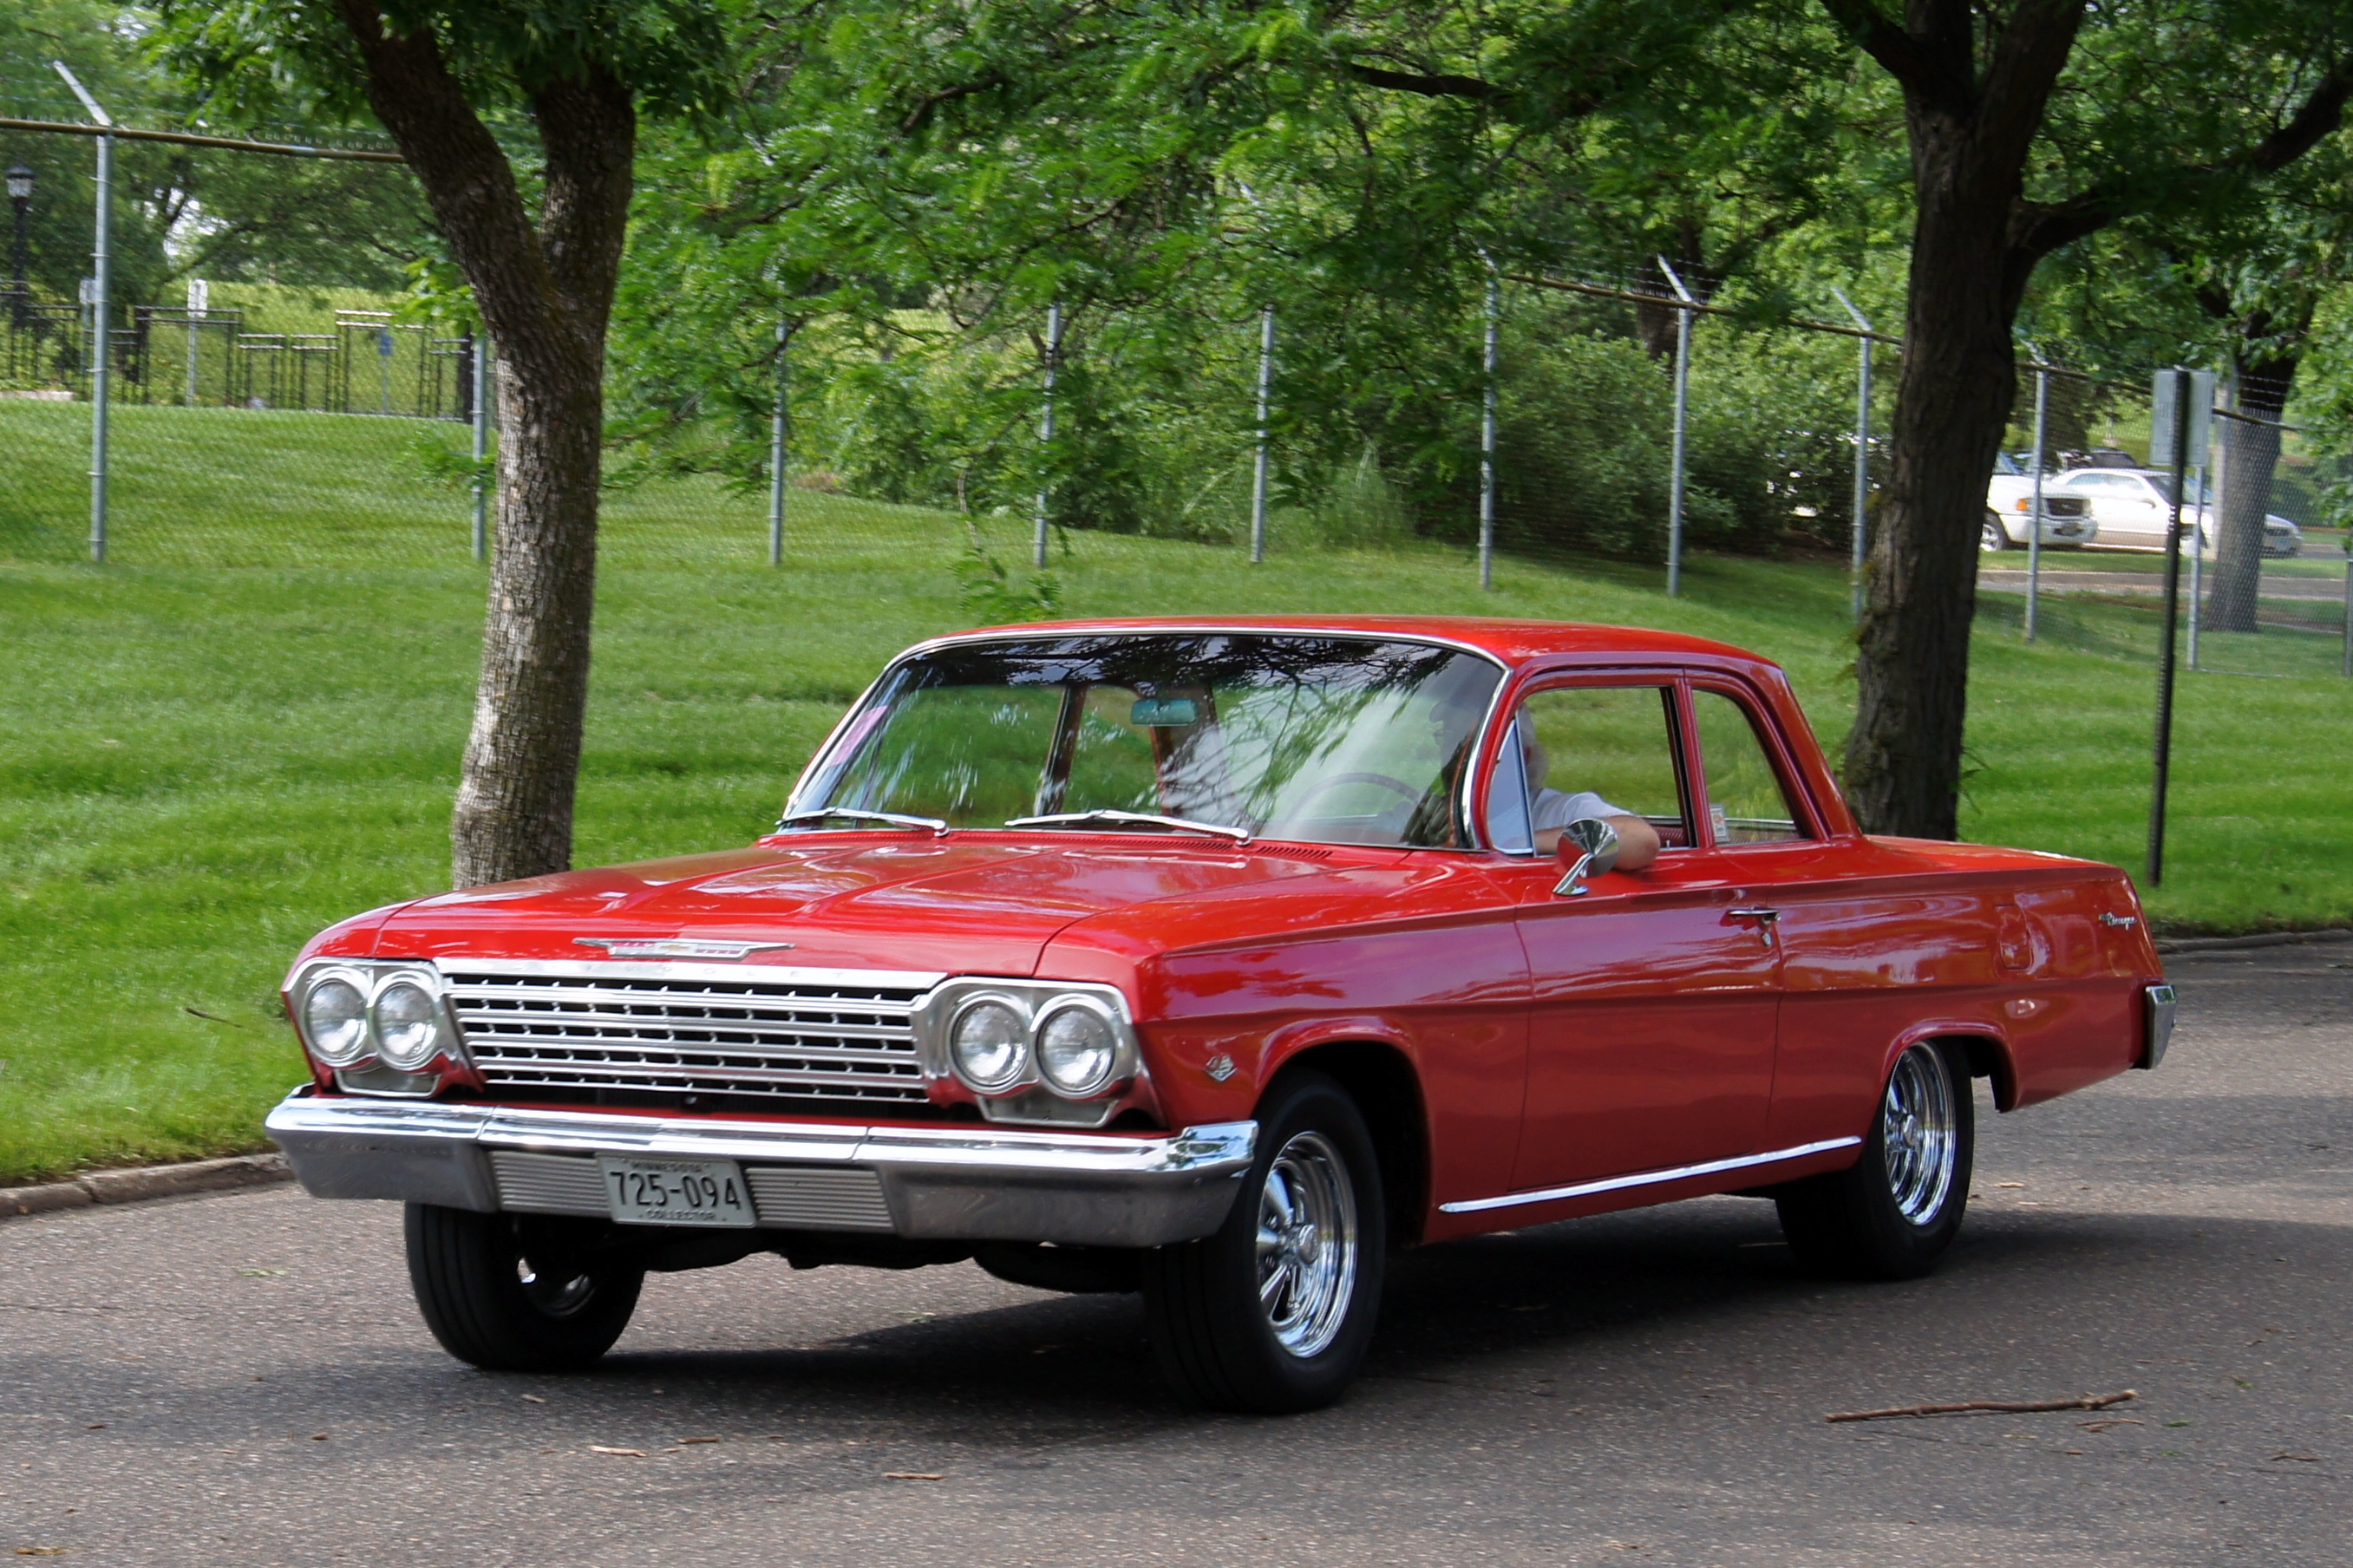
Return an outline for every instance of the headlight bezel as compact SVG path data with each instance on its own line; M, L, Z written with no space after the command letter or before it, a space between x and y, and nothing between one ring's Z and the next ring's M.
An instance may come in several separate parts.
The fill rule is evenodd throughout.
M1123 1096L1143 1073L1137 1038L1125 996L1117 987L1092 983L1014 980L987 977L961 977L942 983L916 1005L913 1019L925 1077L981 1101L985 1110L1042 1093L1074 1105L1098 1104ZM1043 1027L1060 1013L1079 1006L1108 1026L1113 1041L1106 1068L1082 1089L1068 1089L1044 1074L1039 1048ZM985 1002L1007 1005L1021 1018L1025 1041L1017 1072L984 1081L965 1070L955 1045L955 1028Z
M314 1063L331 1072L345 1091L406 1099L434 1095L451 1071L470 1071L442 978L432 963L415 960L365 960L335 958L314 960L299 966L287 984L288 1010L302 1048ZM330 1052L315 1037L309 1013L311 997L332 981L351 985L363 998L362 1028L354 1048ZM428 1001L423 1018L408 1021L426 1025L423 1043L402 1048L390 1041L382 1005L387 994L404 986L414 988Z
M374 1048L368 1019L373 978L362 968L337 963L311 968L296 982L291 1013L299 1037L307 1052L321 1063L332 1068L353 1068L368 1059ZM348 1049L331 1048L318 1038L311 1011L314 998L328 984L341 984L353 993L358 1004L347 1021L357 1026Z
M1085 1100L1100 1097L1117 1076L1120 1065L1121 1019L1096 996L1082 994L1058 995L1039 1010L1031 1025L1031 1053L1040 1082L1059 1095L1068 1100ZM1048 1035L1057 1020L1073 1015L1093 1019L1104 1026L1110 1037L1110 1047L1104 1051L1101 1068L1074 1083L1065 1081L1055 1073L1048 1049Z
M994 990L971 993L958 1000L948 1018L944 1035L948 1062L955 1076L977 1093L997 1095L1014 1091L1033 1079L1036 1069L1035 1018L1028 1000ZM986 1007L1009 1014L1014 1023L1012 1049L1007 1071L994 1075L978 1074L967 1061L961 1039L966 1025Z

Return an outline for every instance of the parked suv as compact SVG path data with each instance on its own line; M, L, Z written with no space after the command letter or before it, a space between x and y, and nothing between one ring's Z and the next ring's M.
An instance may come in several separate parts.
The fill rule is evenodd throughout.
M2032 474L2006 454L1998 454L1996 469L1989 481L1980 548L1990 552L2026 545L2035 488ZM2092 542L2099 531L2083 496L2061 492L2058 475L2044 475L2041 537L2042 545L2082 546Z

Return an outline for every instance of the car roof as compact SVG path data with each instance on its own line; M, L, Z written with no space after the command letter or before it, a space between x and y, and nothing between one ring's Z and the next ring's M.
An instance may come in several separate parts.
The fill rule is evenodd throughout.
M968 640L1117 632L1242 632L1277 634L1359 636L1449 643L1479 652L1512 668L1558 656L1584 656L1577 661L1597 663L1697 662L1775 667L1773 661L1732 645L1656 629L1599 624L1492 617L1326 615L1281 616L1132 617L1032 623L981 628L926 642L924 647Z

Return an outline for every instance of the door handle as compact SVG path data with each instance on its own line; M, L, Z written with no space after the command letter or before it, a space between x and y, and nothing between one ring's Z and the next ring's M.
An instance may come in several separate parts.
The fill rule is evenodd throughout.
M1754 906L1730 908L1726 912L1727 919L1743 920L1753 920L1758 922L1758 933L1766 947L1772 947L1775 943L1776 924L1782 911L1776 908Z

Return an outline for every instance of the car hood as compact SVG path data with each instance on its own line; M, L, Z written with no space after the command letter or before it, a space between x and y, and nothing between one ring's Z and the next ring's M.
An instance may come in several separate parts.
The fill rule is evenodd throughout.
M374 952L380 956L594 960L609 954L607 942L679 939L753 945L744 963L946 973L1033 973L1044 944L1071 923L1116 910L1326 872L1324 851L1078 836L1061 842L959 835L944 839L818 841L578 871L438 895L401 908L375 930Z

